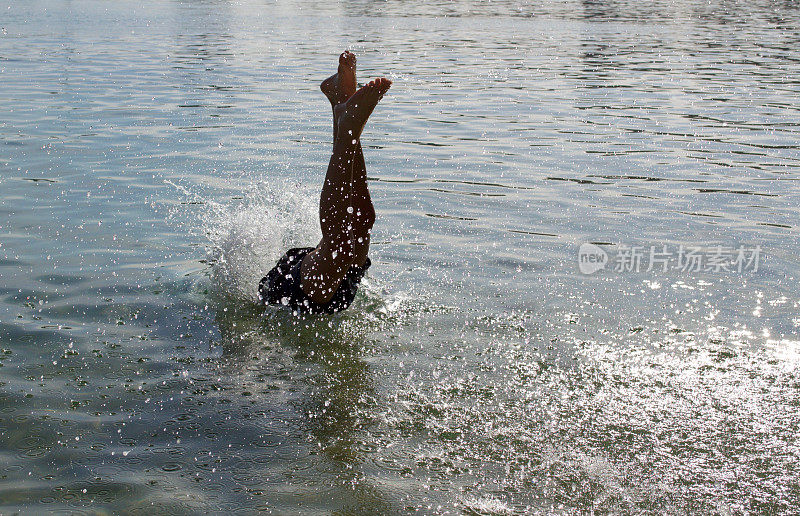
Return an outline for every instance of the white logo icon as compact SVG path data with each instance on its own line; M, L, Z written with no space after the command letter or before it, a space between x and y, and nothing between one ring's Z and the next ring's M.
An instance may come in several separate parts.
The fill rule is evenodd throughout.
M580 247L578 253L578 259L579 269L581 273L588 275L592 274L604 268L608 261L608 255L603 249L596 245L591 243L583 243Z

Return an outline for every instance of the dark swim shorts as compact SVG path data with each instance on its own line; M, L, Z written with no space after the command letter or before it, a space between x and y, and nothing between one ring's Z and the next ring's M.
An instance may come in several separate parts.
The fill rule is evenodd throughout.
M287 306L293 310L301 313L324 314L331 314L345 309L350 306L356 294L359 283L372 263L368 257L363 266L351 266L330 301L323 305L312 301L303 291L301 287L301 274L300 269L303 258L315 248L309 247L289 249L272 270L261 280L258 290L259 301L266 304Z

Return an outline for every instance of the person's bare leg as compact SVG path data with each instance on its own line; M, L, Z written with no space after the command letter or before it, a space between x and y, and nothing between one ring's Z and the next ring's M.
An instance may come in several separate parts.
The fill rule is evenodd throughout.
M357 88L356 73L356 57L352 52L346 51L340 55L338 69L337 73L324 80L319 87L330 101L332 108L341 103L345 102L355 93ZM337 136L337 120L334 113L333 122L333 138L334 144Z
M330 300L350 266L356 262L356 243L368 242L369 230L357 222L361 219L353 205L355 168L357 160L356 155L361 133L366 122L375 106L392 84L388 79L383 78L372 81L360 89L345 102L338 104L334 110L337 126L337 133L331 158L320 198L320 219L323 237L317 248L305 257L301 266L301 288L315 302L323 304ZM363 180L366 184L365 174Z
M371 199L367 183L365 163L360 138L357 144L353 171L351 200L354 211L353 225L363 227L358 232L362 235L356 238L354 253L354 264L360 266L364 264L368 255L369 248L370 234L375 218L375 211ZM340 55L337 73L322 82L320 87L330 102L333 110L339 104L350 98L356 92L356 56L348 50ZM337 131L337 120L334 112L333 122L334 132L333 144L336 145Z
M361 145L359 140L354 157L353 178L353 188L351 199L355 211L354 226L359 226L359 234L356 238L354 252L354 258L353 265L363 266L368 256L371 233L375 218L375 211L368 188L365 163Z

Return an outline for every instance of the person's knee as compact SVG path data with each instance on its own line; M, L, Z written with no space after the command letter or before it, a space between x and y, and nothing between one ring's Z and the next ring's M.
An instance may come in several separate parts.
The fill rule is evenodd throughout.
M374 225L376 216L375 211L372 205L360 208L356 214L355 221L357 225L367 231L370 231Z
M335 269L346 269L352 264L355 258L355 242L352 241L352 237L348 236L337 240L332 247L330 253L332 264Z

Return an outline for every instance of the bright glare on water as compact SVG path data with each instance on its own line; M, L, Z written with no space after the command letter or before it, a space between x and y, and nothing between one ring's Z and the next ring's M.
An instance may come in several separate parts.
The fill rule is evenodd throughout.
M800 3L788 1L649 0L353 1L6 1L0 8L0 513L250 513L263 509L277 514L794 513L800 511L800 295L800 233ZM395 82L364 131L363 143L377 217L371 250L372 267L353 306L341 315L304 318L254 305L257 282L288 247L318 243L317 200L331 146L331 109L318 87L346 47L358 54L360 82L384 75ZM714 248L759 250L744 267L648 267L652 250L673 252L700 246L709 265ZM584 243L609 262L593 275L579 272L578 249ZM641 266L616 267L632 248L643 250Z

